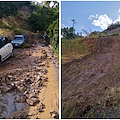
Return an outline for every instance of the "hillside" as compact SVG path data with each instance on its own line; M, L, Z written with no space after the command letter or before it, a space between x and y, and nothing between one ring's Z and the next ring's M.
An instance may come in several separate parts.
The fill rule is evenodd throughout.
M95 42L96 42L96 38L98 37L87 37L83 38L79 37L77 38L69 40L63 39L62 40L62 64L64 64L70 62L75 59L80 59L85 56L89 54L93 51Z
M32 31L30 31L30 27L29 26L25 20L26 19L21 18L23 17L21 14L19 18L19 16L15 16L14 18L14 16L10 16L5 18L2 18L0 21L1 24L0 25L1 29L0 27L0 35L6 36L10 38L11 38L16 34L25 34L32 33Z
M81 59L76 59L62 66L62 117L65 118L118 118L120 117L119 113L120 101L120 78L119 74L120 68L120 36L108 36L106 37L100 37L96 38L96 41L94 45L94 49L92 53L86 56Z
M118 33L120 33L120 27L118 27L118 28L110 30L105 33L106 35L110 35Z
M0 35L3 36L7 36L7 37L12 39L15 34L23 34L32 33L32 32L29 25L28 24L27 20L30 14L31 14L30 7L30 2L0 2L0 7L1 5L0 11L1 9L0 22Z

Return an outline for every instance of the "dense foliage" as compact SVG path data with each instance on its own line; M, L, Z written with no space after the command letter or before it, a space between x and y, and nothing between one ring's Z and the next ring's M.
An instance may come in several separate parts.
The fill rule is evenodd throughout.
M32 30L37 31L46 31L49 26L52 22L58 18L58 14L57 16L56 11L54 8L46 7L42 5L39 6L33 5L31 7L33 10L33 12L30 16L28 20L29 25L32 27Z
M52 25L51 23L47 30L48 36L48 38L52 39L52 42L51 43L53 47L53 49L58 55L59 51L59 19L55 19L57 20L53 21Z
M51 44L53 48L53 49L58 55L59 47L59 5L58 5L54 7L49 7L50 1L48 2L46 2L46 6L41 5L39 6L35 5L31 5L31 7L32 11L33 11L28 20L28 22L34 32L41 31L41 32L45 32L47 33L47 37L46 38L47 42ZM58 2L54 2L55 4Z
M74 35L75 29L72 27L68 28L67 26L65 29L64 27L61 31L64 38L65 37L67 39L71 39L75 37L75 33Z
M24 6L30 6L30 2L28 1L23 1L25 2L21 1L17 2L9 1L10 2L6 1L2 2L1 0L0 5L0 18L12 15L16 15L18 12L19 8L23 7Z

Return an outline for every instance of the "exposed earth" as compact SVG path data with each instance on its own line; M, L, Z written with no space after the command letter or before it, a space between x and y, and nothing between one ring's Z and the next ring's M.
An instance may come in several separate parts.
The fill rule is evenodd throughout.
M58 102L59 104L58 83L58 72L59 66L58 62L55 57L54 53L52 52L50 47L46 46L45 47L44 40L40 39L39 36L34 36L33 41L35 41L35 44L31 44L31 47L22 49L23 48L15 48L14 51L14 57L10 58L3 62L0 66L0 118L15 119L42 119L46 118L50 119L59 117L59 107Z
M106 37L98 37L95 44L94 44L92 53L86 56L81 59L77 59L62 66L62 117L65 118L120 118L120 66L120 37L118 36L113 37L108 36Z

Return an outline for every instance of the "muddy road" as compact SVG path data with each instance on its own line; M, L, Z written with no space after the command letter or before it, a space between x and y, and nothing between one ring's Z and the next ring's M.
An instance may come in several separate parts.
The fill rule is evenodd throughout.
M51 119L54 118L58 118L59 111L59 107L58 102L59 104L58 83L58 71L59 67L58 63L51 50L49 46L45 46L38 41L37 40L37 44L33 47L21 49L22 48L15 48L14 51L14 57L10 58L3 62L0 66L0 118L25 119L40 119L47 118Z

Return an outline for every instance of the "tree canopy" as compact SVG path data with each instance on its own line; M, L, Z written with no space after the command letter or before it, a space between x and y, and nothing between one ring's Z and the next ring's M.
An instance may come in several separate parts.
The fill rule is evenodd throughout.
M18 11L18 9L24 6L30 6L30 2L28 1L21 1L17 2L11 1L7 2L9 1L3 1L5 2L1 1L0 4L0 18L12 15L16 15Z
M29 25L32 27L32 30L37 31L37 30L42 31L46 31L49 26L52 22L58 18L58 13L57 13L55 8L46 7L42 5L38 6L33 6L31 7L35 9L32 11L34 11L30 16L28 20Z
M72 27L68 28L67 26L65 29L64 27L61 31L64 38L65 37L67 39L71 39L75 37L75 33L74 35L75 29Z

